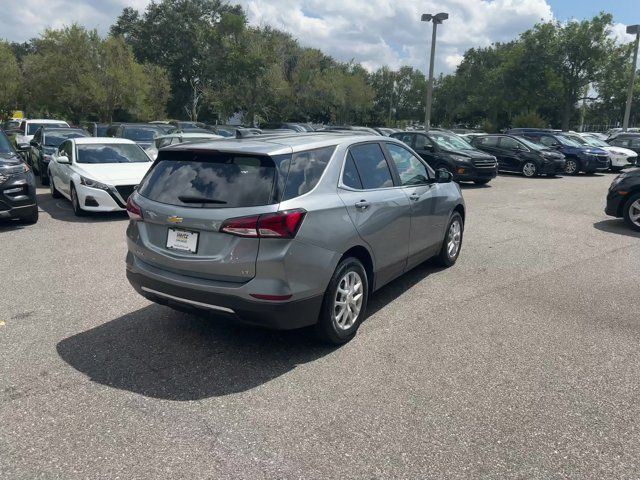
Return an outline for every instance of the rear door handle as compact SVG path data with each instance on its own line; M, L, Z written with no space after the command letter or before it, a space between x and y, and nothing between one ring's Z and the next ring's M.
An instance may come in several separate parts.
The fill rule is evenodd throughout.
M361 200L355 204L355 207L359 210L365 210L370 207L370 203L365 200Z

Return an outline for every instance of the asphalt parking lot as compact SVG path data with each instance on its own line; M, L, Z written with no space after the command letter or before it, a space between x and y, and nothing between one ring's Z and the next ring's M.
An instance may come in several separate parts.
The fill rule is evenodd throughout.
M384 288L371 300L371 314L352 343L337 349L317 345L307 332L271 332L237 325L223 318L199 318L154 305L137 295L126 281L124 268L126 215L105 215L76 219L67 200L53 200L44 188L39 188L40 221L32 227L0 223L3 280L0 313L0 478L12 478L382 478L578 478L619 479L640 477L640 298L638 291L640 236L602 212L611 175L530 179L503 175L486 187L464 187L468 216L460 262L447 271L424 265Z

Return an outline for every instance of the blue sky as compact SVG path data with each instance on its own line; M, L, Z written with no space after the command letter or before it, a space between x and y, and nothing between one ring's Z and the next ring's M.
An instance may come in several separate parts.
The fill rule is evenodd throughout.
M561 20L566 20L574 18L580 19L592 17L603 10L614 15L614 20L618 22L629 24L636 24L640 23L640 0L612 0L607 2L600 0L547 0L551 6L555 17Z
M252 25L268 25L288 31L305 46L316 47L343 61L356 60L372 71L384 64L394 68L407 64L426 71L431 25L419 21L421 13L449 12L450 17L438 30L436 73L453 71L468 48L488 46L492 43L509 41L542 20L558 19L562 21L589 18L604 10L614 13L613 35L621 41L631 41L624 33L626 24L640 23L640 0L361 0L230 0L243 5ZM105 34L126 5L142 10L151 0L0 0L2 11L0 18L0 36L12 41L24 41L36 36L47 27L58 28L74 21Z

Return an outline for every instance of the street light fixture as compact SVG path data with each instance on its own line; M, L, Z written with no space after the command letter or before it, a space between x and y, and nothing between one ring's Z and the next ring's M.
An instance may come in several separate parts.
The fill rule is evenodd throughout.
M630 116L632 99L635 80L636 76L638 51L640 40L640 25L631 25L626 28L626 34L636 35L632 68L632 73L628 93L623 124L623 131L627 132Z
M449 18L449 13L442 12L434 15L430 14L423 14L420 21L429 22L433 22L433 26L430 57L429 74L426 103L425 126L425 130L429 131L430 127L432 102L433 82L433 75L436 39L437 25L443 23L443 21Z

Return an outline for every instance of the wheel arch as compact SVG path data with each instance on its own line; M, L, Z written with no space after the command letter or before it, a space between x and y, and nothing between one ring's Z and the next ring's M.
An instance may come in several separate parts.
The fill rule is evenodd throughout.
M630 198L635 195L640 194L640 185L637 185L629 189L629 193L626 197L624 201L621 201L618 207L617 216L619 218L623 218L626 205L628 204Z
M373 292L375 283L375 273L373 259L372 255L367 248L361 245L357 245L350 248L343 254L338 263L339 263L346 258L353 257L359 260L364 266L367 276L369 292Z

